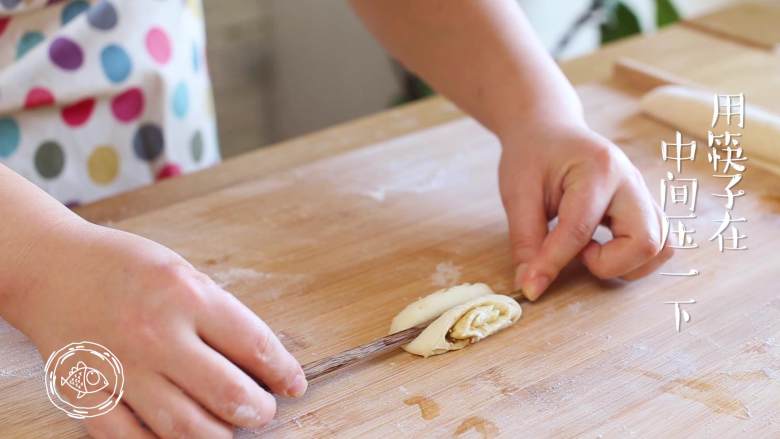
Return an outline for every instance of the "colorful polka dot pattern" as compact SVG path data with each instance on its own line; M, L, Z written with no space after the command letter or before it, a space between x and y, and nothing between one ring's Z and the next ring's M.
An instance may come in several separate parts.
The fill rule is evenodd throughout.
M140 117L144 109L144 95L142 89L138 88L133 88L121 93L112 99L111 104L111 110L116 119L121 122L131 122Z
M120 83L127 79L132 70L132 62L130 57L126 51L121 47L115 44L110 44L101 51L101 65L106 76L112 83Z
M109 184L115 180L119 171L119 156L114 147L108 146L98 146L90 155L88 161L88 170L91 180L96 184L101 185L105 185Z
M172 99L172 108L174 115L180 118L184 118L187 114L189 107L189 98L187 86L185 82L181 82L175 87Z
M39 44L45 39L44 35L40 32L36 31L30 31L23 34L17 45L16 56L17 59L20 59L34 48Z
M49 56L53 64L64 70L72 71L78 69L82 64L84 60L84 55L82 49L77 43L66 37L59 37L53 41L49 49Z
M73 0L63 8L61 20L63 25L65 25L69 23L78 16L87 11L90 7L89 3L84 0Z
M97 29L107 31L112 29L118 24L118 16L116 10L110 1L103 1L90 8L90 9L87 15L89 24Z
M10 112L0 113L0 161L25 175L67 205L74 206L146 183L171 177L212 164L219 158L208 74L205 64L203 25L199 0L29 0L0 0L0 38L12 35L11 40L0 40L0 60L5 49L11 63L25 63L26 77L16 76L13 88L0 83L0 89L18 90L19 98L3 95L17 103ZM0 70L7 68L0 61Z
M140 159L148 161L152 161L158 158L164 149L164 138L162 130L156 124L144 124L139 127L133 138L133 146L136 156Z
M0 5L1 5L6 9L12 10L13 9L17 7L22 0L0 0Z
M146 47L151 57L160 64L165 64L171 59L171 44L165 31L158 27L154 27L147 32L146 39Z
M10 21L10 17L0 17L0 36L2 36L7 28Z
M41 144L38 148L35 154L35 167L40 175L47 179L51 179L57 177L62 171L64 167L65 157L61 146L56 141L48 141Z
M95 107L95 98L87 98L65 107L61 111L63 121L71 127L78 127L85 124L89 119Z
M21 134L18 124L14 119L8 117L0 118L0 158L8 157L15 152L18 147L20 142Z
M48 89L41 87L36 87L29 90L25 99L24 108L29 109L39 107L52 105L55 103L55 99L52 93Z

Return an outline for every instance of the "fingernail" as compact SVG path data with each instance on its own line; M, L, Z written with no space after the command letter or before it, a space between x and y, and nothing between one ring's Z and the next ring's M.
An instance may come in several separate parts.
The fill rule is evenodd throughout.
M528 265L529 264L522 263L517 266L515 273L514 283L515 289L518 289L522 287L523 279L523 277L527 269Z
M545 275L535 275L530 281L524 288L524 294L529 300L534 301L538 299L551 282L550 278Z
M302 396L305 392L308 386L307 380L301 370L287 390L288 396L294 397L298 397Z
M237 405L232 415L236 418L235 419L243 424L249 425L253 425L257 422L260 417L260 412L257 408L247 404Z

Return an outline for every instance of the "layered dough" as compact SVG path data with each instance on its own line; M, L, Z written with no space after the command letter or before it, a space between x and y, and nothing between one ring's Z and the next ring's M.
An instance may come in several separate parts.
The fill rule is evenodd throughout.
M463 348L505 328L516 322L520 318L522 310L519 304L509 296L496 294L484 283L461 285L437 291L410 304L395 317L391 323L390 334L433 320L414 341L402 347L408 352L425 357Z
M707 136L707 130L711 129L715 92L677 85L660 86L646 94L640 101L641 110L652 117L676 128L690 136L701 138ZM733 127L722 125L715 131L718 135L726 131L742 134L739 142L751 162L769 171L780 174L780 117L761 108L746 103L744 110L744 129L738 128L732 118Z

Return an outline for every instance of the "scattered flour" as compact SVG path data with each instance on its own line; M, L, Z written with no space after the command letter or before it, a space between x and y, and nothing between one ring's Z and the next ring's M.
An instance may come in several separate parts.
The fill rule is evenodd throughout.
M10 367L4 364L0 364L0 378L29 378L37 376L44 376L44 365L41 363L34 366Z
M642 359L649 354L654 354L650 347L643 343L634 343L630 345L630 349L625 357L624 362L634 362L637 360Z
M373 199L378 202L383 202L386 198L386 190L383 188L379 188L372 190L368 190L362 193L364 195L368 197Z
M432 274L431 279L433 285L439 287L447 287L454 286L459 280L461 276L461 267L457 266L452 261L448 261L437 264L436 271Z
M567 307L568 312L573 315L579 313L582 308L582 303L580 302L576 302L569 304Z
M227 270L216 272L211 275L212 278L219 286L224 287L233 284L246 281L250 281L267 278L271 275L265 273L256 271L252 269L231 267Z
M696 360L696 357L684 351L676 350L664 355L668 362L673 366L674 370L673 372L679 377L687 377L696 375L698 368Z
M443 169L439 169L434 172L420 179L410 179L395 181L366 190L354 191L354 193L371 198L378 202L384 202L388 194L397 193L408 193L421 194L445 188L447 185L448 172Z
M262 290L263 297L273 300L279 299L283 294L300 288L308 282L308 276L301 274L277 273L270 273L257 271L249 268L236 267L232 267L225 270L212 272L210 276L220 287L228 289L234 286L248 283Z
M7 378L29 378L44 375L44 366L40 356L33 345L29 341L25 335L12 326L6 321L0 318L0 379Z
M766 367L760 370L771 380L780 382L780 371L772 369Z

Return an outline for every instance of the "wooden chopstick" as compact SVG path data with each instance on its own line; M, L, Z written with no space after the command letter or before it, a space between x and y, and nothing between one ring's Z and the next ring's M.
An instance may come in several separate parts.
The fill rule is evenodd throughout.
M392 351L413 340L427 327L430 322L424 323L389 335L329 357L324 358L303 365L304 374L309 382L313 381L335 372L349 367L385 353ZM528 302L520 289L509 294L509 296L521 303Z

